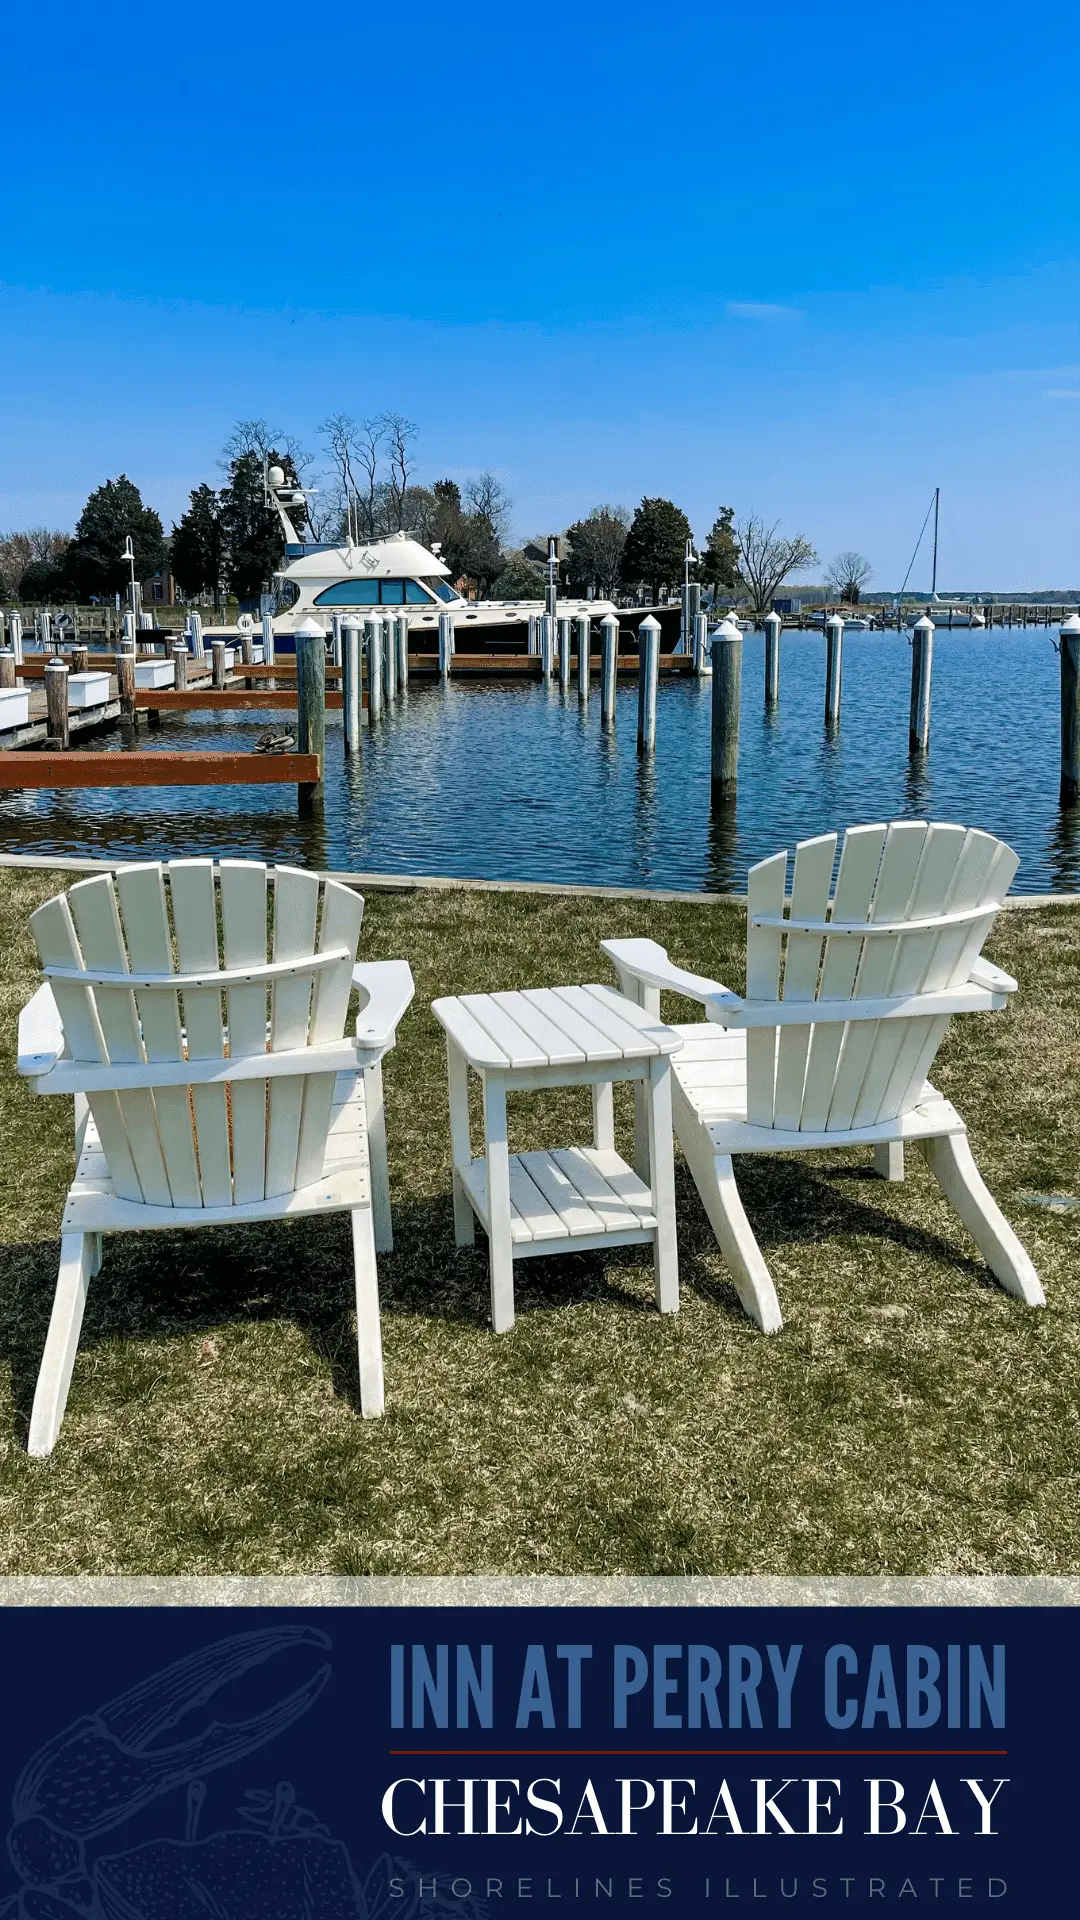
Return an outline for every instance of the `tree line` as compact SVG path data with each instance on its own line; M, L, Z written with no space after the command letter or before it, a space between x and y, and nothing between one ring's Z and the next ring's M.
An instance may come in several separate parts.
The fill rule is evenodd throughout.
M511 499L497 476L487 471L461 486L450 477L421 484L413 460L414 424L398 414L384 414L363 422L336 413L320 428L325 466L317 488L311 482L316 460L291 436L254 419L237 422L222 451L222 484L201 483L191 491L188 506L167 539L160 518L126 474L107 481L89 496L72 536L41 529L0 537L0 597L43 602L108 598L128 585L129 566L121 557L128 536L134 546L136 577L142 582L169 568L183 598L254 599L270 587L285 558L282 522L265 495L265 470L276 464L305 501L290 510L300 540L330 544L371 541L403 530L438 551L455 581L465 582L482 599L540 599L547 579L547 537L510 545ZM690 520L674 502L647 495L632 514L618 505L598 505L561 534L558 551L558 584L572 594L610 599L621 590L656 597L681 585L689 542L692 578L713 594L746 599L755 615L766 612L781 583L818 561L812 543L801 535L785 536L754 513L737 523L732 507L720 507L701 552L695 554ZM838 598L856 602L871 570L862 555L849 551L836 557L828 579Z

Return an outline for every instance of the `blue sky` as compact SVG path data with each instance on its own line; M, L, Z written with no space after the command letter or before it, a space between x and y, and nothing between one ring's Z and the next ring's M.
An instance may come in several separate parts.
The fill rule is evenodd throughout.
M0 225L0 529L41 522L70 527L89 488L125 469L169 523L213 464L234 418L261 415L316 448L326 414L401 411L416 421L422 477L495 469L511 492L520 534L560 527L597 502L669 494L705 533L721 501L809 535L826 561L840 547L864 550L881 585L899 584L934 485L942 485L942 585L1080 584L1080 133L1070 100L1079 42L1075 5L821 0L751 10L727 0L671 6L592 0L324 9L313 23L295 3L73 7L63 0L44 15L13 8L5 25L4 202Z

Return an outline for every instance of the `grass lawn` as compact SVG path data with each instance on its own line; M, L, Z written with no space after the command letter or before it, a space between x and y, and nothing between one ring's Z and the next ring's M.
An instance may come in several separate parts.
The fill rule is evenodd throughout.
M934 1076L967 1117L979 1166L1034 1257L1049 1296L1046 1312L1029 1311L997 1288L914 1150L903 1186L876 1181L866 1153L747 1159L737 1166L746 1205L777 1280L786 1328L767 1339L742 1315L686 1169L678 1167L682 1312L662 1321L651 1304L651 1253L641 1248L519 1265L516 1329L498 1340L488 1332L486 1249L454 1250L443 1041L427 1005L439 993L607 978L601 935L650 934L687 965L742 988L743 918L738 909L518 894L429 892L368 899L362 957L408 957L418 991L386 1070L396 1251L380 1260L388 1410L381 1422L359 1419L347 1216L266 1228L113 1238L91 1293L64 1429L47 1463L25 1455L26 1425L55 1282L60 1212L71 1169L69 1102L35 1098L14 1076L16 1013L38 981L26 915L72 877L0 871L2 1192L0 1196L0 1331L5 1412L0 1427L0 1570L10 1573L723 1573L1061 1573L1080 1569L1080 1288L1076 1261L1080 1213L1051 1215L1022 1202L1020 1194L1079 1188L1080 906L1005 915L987 951L1022 983L1013 1012L955 1021ZM511 1147L588 1139L587 1090L512 1098Z

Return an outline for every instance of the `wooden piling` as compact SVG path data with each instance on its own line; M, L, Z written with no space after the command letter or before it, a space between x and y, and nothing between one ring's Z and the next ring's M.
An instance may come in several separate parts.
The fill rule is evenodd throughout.
M395 644L397 652L397 675L399 692L404 693L408 686L409 670L408 645L409 628L407 616L403 614L396 617L394 624L395 628Z
M454 649L454 624L453 615L448 612L441 612L438 617L439 670L441 679L445 681L449 679L452 656Z
M934 622L924 615L916 624L912 634L912 666L909 720L909 753L925 753L929 749Z
M578 654L578 691L579 699L587 702L589 695L590 673L591 623L587 614L577 615L575 622Z
M171 648L171 657L174 669L174 677L173 684L174 690L181 691L187 688L187 675L189 652L187 645L182 641L174 642Z
M1060 801L1063 806L1075 806L1080 800L1080 616L1074 614L1061 625L1059 646L1060 666L1061 742Z
M601 725L606 728L613 728L615 724L617 663L618 651L619 624L617 615L611 612L601 620Z
M189 616L188 624L191 647L193 658L200 660L205 659L205 649L201 616L197 611L193 611Z
M135 667L136 659L134 647L122 649L116 656L116 668L118 688L122 719L133 726L138 726L135 701Z
M14 650L8 646L0 650L0 689L13 689L16 685L16 667Z
M325 637L321 631L306 631L305 627L316 624L304 622L295 635L297 675L297 749L300 754L315 755L318 768L317 782L298 784L297 794L300 810L310 811L321 796L325 755L325 668L326 660Z
M51 659L46 666L44 676L48 734L61 750L67 750L69 743L69 704L68 691L69 669L61 659Z
M226 647L224 641L216 640L212 642L212 684L214 688L220 689L224 688L226 671L225 662Z
M782 627L782 618L777 612L771 611L764 619L765 643L765 707L772 707L778 704L780 667L780 642Z
M368 618L364 624L365 647L367 661L367 677L369 724L376 724L381 717L383 701L383 679L381 654L382 644L382 622L377 618ZM443 639L442 630L442 616L440 616L440 671L442 666Z
M638 701L637 750L640 755L651 755L655 750L657 694L659 658L660 623L651 615L638 625Z
M841 701L843 622L841 615L835 614L826 622L826 663L825 722L828 727L837 725L840 717Z
M88 671L89 657L89 648L84 646L76 646L72 648L71 661L71 672L76 673L83 673Z
M713 799L728 801L736 795L737 783L741 682L742 634L730 619L724 622L712 639L711 652L712 670L711 783Z
M570 677L571 642L571 621L569 617L559 617L557 624L558 638L558 653L560 690L564 693L568 692Z
M344 718L344 743L346 752L358 754L361 748L361 724L362 702L361 677L361 631L358 621L346 619L343 623L341 638L342 650Z

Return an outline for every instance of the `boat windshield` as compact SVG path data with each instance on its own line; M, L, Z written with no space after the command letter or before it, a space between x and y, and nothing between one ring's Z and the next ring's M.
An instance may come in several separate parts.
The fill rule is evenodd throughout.
M459 596L455 590L445 581L441 579L429 578L424 580L423 584L443 602L453 602L458 600Z

